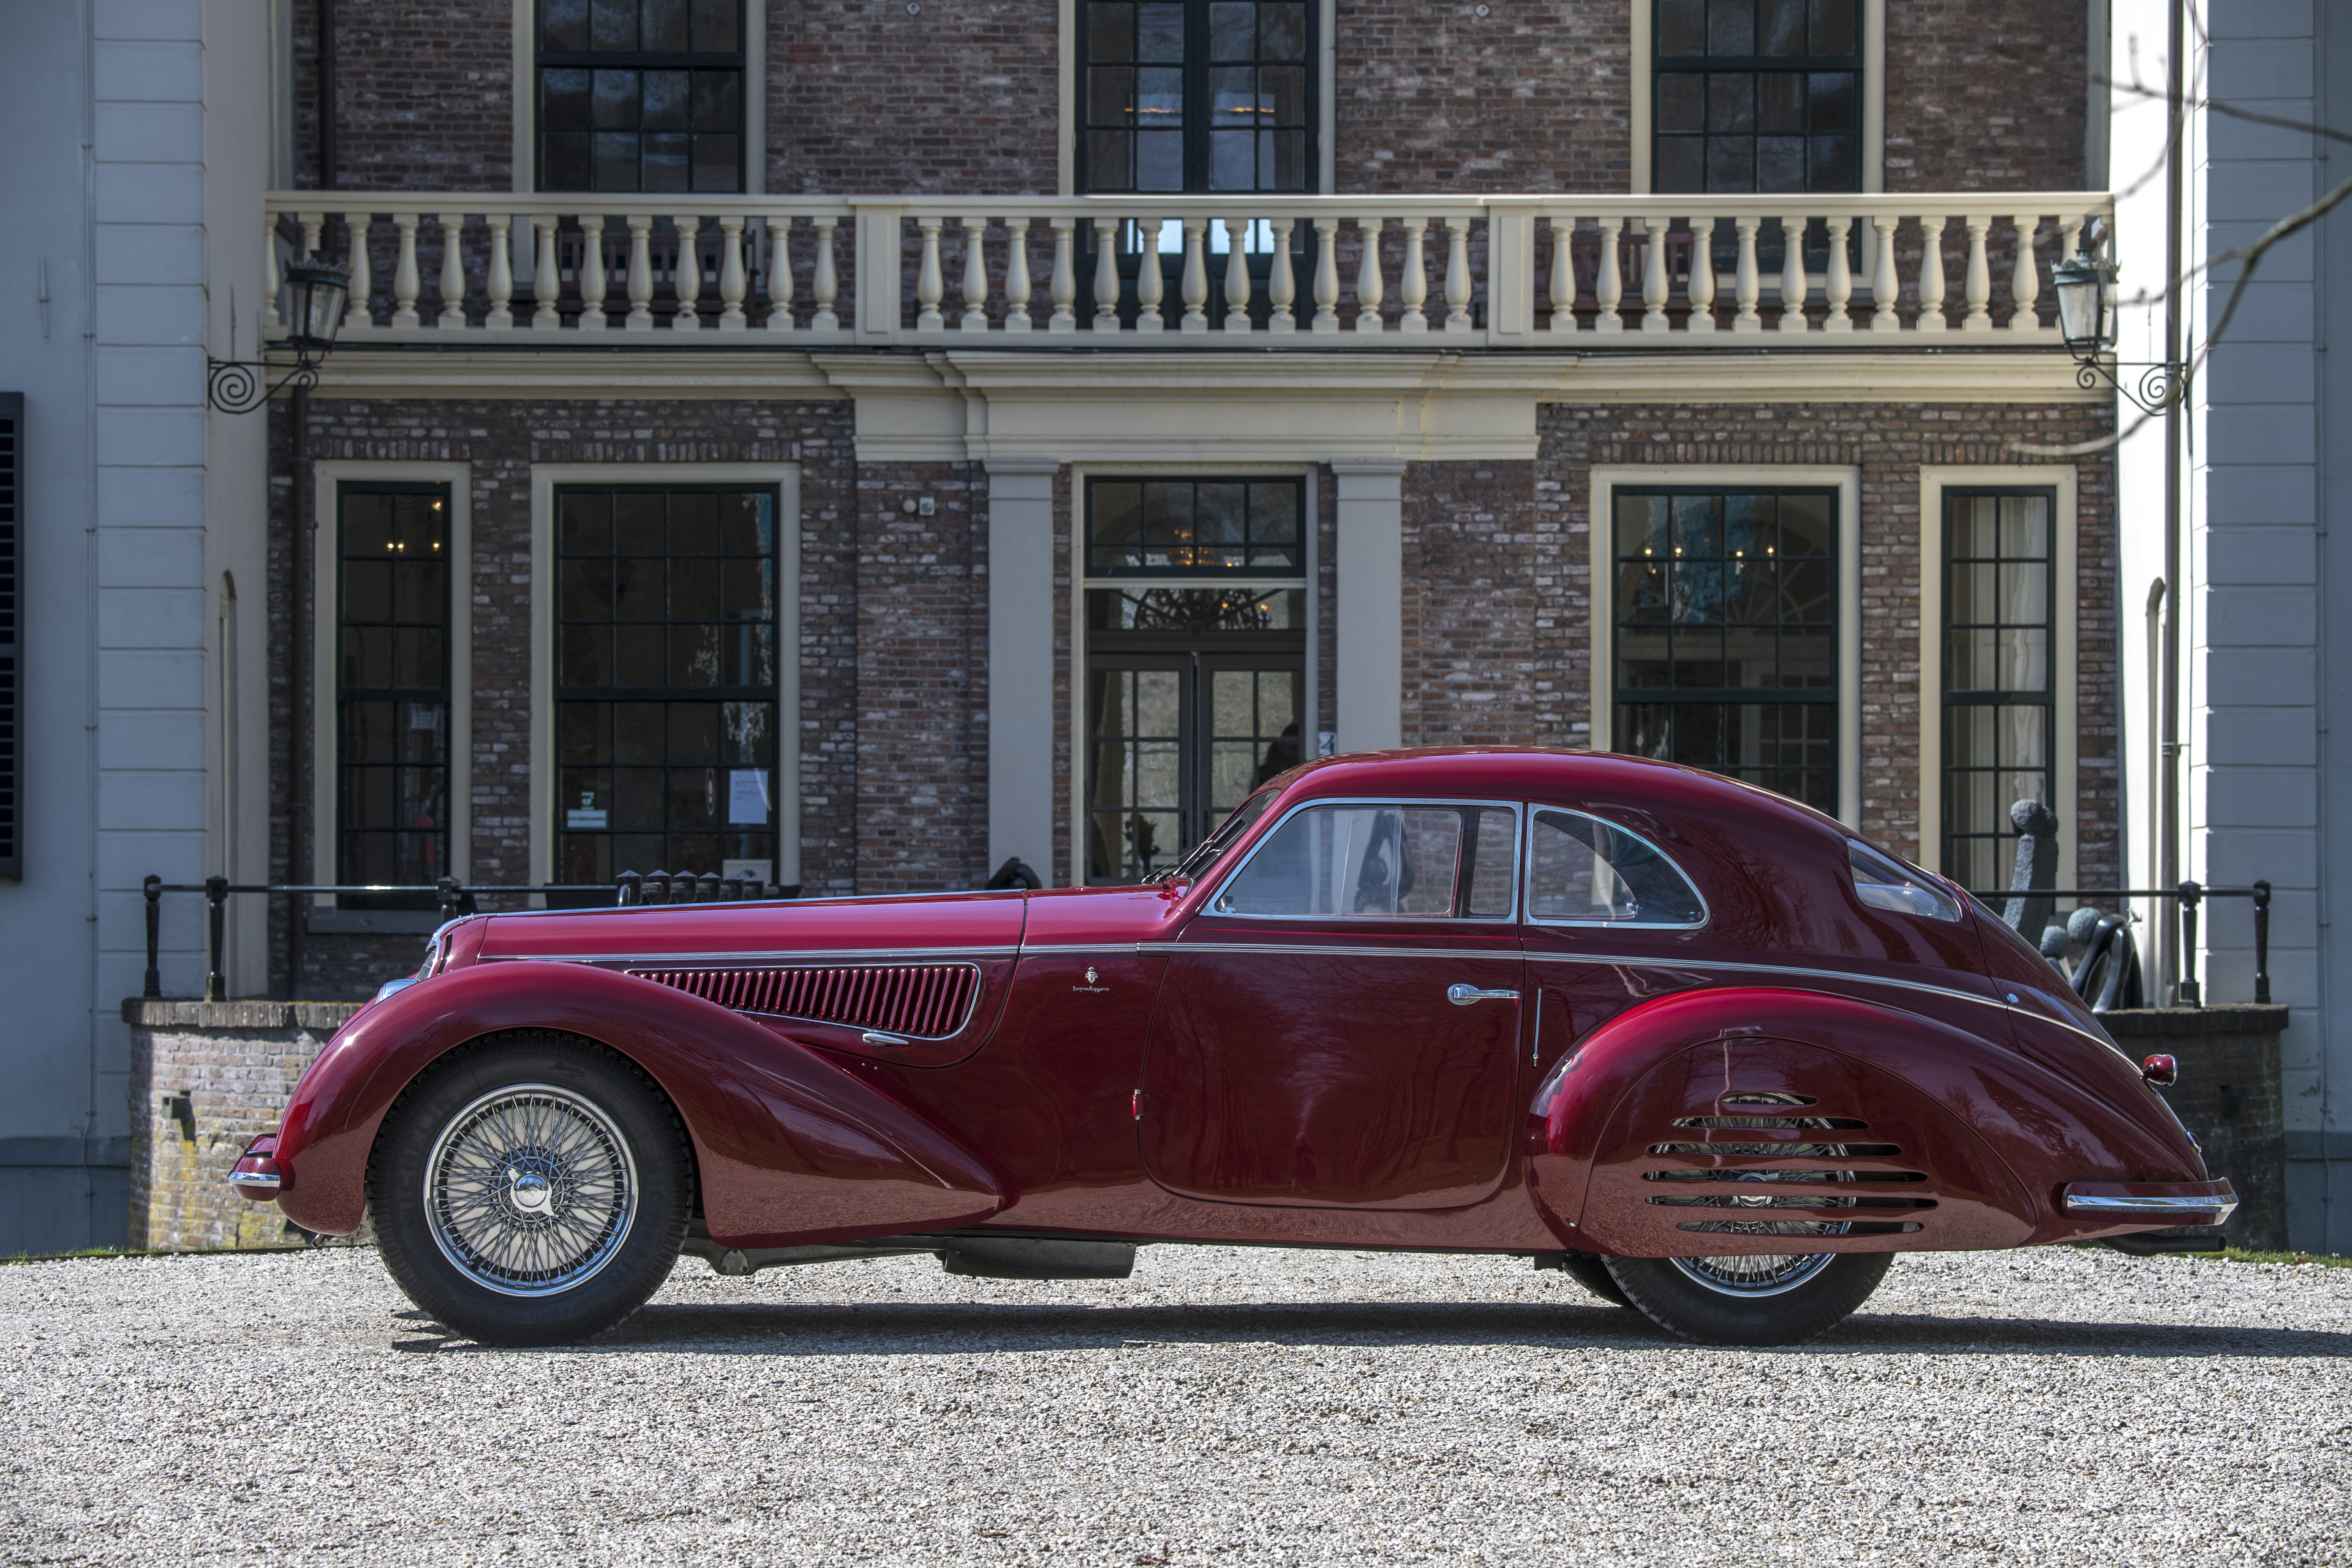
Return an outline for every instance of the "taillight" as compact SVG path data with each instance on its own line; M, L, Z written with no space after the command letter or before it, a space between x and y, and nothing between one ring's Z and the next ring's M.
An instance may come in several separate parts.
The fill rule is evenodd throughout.
M2178 1065L2176 1058L2170 1055L2158 1054L2146 1057L2142 1066L2142 1073L2145 1079L2151 1084L2159 1087L2172 1086L2178 1079Z

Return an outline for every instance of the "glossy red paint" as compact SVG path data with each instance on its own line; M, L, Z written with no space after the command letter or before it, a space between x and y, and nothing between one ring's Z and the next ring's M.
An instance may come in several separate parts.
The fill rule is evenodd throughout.
M373 1131L402 1087L442 1053L500 1028L552 1028L603 1041L641 1064L670 1095L692 1133L711 1234L726 1245L780 1246L966 1226L1157 1239L1524 1252L1572 1248L1646 1256L2001 1247L2162 1227L2063 1212L2070 1184L2205 1183L2209 1174L2163 1102L2021 938L1973 910L1957 923L1864 907L1848 871L1845 829L1811 810L1716 776L1629 758L1531 750L1449 749L1322 759L1283 776L1279 803L1196 881L1165 887L488 916L448 932L441 973L361 1013L312 1067L285 1121L286 1211L312 1230L354 1228ZM1531 803L1583 811L1649 839L1686 872L1708 905L1698 930L1496 922L1244 920L1208 909L1221 883L1295 805L1349 797ZM739 1015L625 970L970 962L983 973L979 1003L948 1041L875 1041L852 1026ZM1682 1225L1762 1214L1899 1229L1802 1237L1683 1230ZM1651 1201L1728 1194L1865 1201L1790 1208ZM1727 1118L1865 1122L1864 1127L1675 1128L1674 1122ZM1444 994L1457 982L1520 997L1456 1007ZM1759 1111L1743 1094L1810 1101Z
M321 1234L350 1234L364 1216L366 1172L376 1130L399 1091L436 1058L481 1037L512 1029L551 1029L604 1043L637 1064L669 1095L691 1134L704 1213L712 1237L725 1245L753 1247L970 1225L996 1213L1005 1194L996 1173L950 1134L813 1050L706 1001L590 965L511 963L474 965L411 987L354 1016L299 1085L279 1136L278 1161L296 1177L281 1205L296 1222Z

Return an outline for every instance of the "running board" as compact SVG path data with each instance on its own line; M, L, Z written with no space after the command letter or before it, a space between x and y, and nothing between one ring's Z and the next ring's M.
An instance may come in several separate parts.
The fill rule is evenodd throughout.
M1137 1243L1049 1238L916 1235L877 1237L855 1242L777 1248L740 1249L724 1247L704 1237L688 1237L684 1251L705 1259L718 1274L738 1278L771 1268L868 1258L930 1254L939 1258L945 1272L961 1277L1024 1280L1127 1279L1131 1275Z

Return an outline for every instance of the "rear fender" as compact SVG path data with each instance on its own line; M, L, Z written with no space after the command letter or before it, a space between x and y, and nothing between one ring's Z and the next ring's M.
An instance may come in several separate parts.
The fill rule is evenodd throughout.
M520 1029L558 1031L603 1043L645 1069L676 1104L693 1142L705 1219L714 1240L736 1247L811 1244L971 1225L1001 1210L1008 1194L988 1165L932 1122L883 1093L870 1068L845 1067L729 1009L667 986L585 965L509 961L453 971L405 989L359 1014L327 1047L299 1085L281 1128L277 1158L288 1175L279 1205L297 1224L320 1234L350 1235L364 1218L366 1169L377 1131L398 1094L438 1058L483 1036Z
M1843 1234L1805 1236L1805 1252L1989 1248L2074 1235L2060 1196L2071 1180L2189 1180L2195 1152L2009 1048L1939 1021L1846 997L1782 989L1743 988L1685 992L1646 1003L1602 1025L1552 1071L1530 1110L1530 1179L1546 1218L1572 1247L1628 1257L1789 1251L1789 1236L1685 1230L1690 1225L1765 1220L1847 1224ZM1740 1103L1747 1095L1792 1097L1801 1104ZM1675 1125L1732 1119L1796 1126ZM1719 1145L1766 1146L1763 1153L1717 1152ZM1807 1207L1804 1197L1858 1200ZM1795 1175L1736 1180L1766 1170ZM1773 1145L1817 1152L1781 1156ZM1825 1119L1848 1126L1804 1127Z

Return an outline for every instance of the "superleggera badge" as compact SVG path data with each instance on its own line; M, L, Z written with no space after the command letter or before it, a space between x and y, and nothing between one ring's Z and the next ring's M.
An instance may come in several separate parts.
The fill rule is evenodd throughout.
M1085 973L1085 979L1087 984L1084 985L1076 985L1072 987L1074 993L1100 994L1108 994L1108 987L1099 985L1095 984L1098 978L1097 971L1090 966Z

